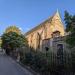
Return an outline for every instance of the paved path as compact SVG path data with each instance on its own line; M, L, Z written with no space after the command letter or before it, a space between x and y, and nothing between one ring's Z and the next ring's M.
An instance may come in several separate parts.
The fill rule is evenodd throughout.
M34 75L32 74L26 69L25 69L22 67L9 57L3 54L0 54L0 75Z

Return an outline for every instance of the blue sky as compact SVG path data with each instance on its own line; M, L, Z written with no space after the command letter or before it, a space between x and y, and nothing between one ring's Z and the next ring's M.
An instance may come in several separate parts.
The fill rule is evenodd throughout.
M74 14L75 12L75 0L0 0L0 35L2 34L7 27L11 25L15 25L21 28L22 28L23 33L26 32L39 24L43 21L45 20L56 12L57 8L58 9L61 15L63 21L64 17L64 11L67 10L70 14Z

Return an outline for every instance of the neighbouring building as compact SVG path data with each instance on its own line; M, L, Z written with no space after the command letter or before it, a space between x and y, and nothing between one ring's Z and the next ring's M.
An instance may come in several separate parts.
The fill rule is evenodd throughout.
M26 37L28 41L29 47L34 49L35 50L43 51L50 50L50 49L53 50L56 48L60 48L59 47L63 48L63 44L62 46L63 43L62 38L64 37L65 33L64 25L63 24L59 13L58 10L55 14L40 24L29 31L25 34Z

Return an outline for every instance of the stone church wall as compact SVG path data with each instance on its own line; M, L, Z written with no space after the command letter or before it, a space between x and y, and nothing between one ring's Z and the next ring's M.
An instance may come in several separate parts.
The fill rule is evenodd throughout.
M58 10L54 15L39 25L34 28L28 32L25 34L27 35L25 35L28 41L29 47L31 47L35 49L36 50L44 51L43 46L45 46L46 48L46 46L50 47L51 50L51 44L52 42L51 41L53 37L52 36L53 32L58 31L60 32L60 36L64 36L64 32L65 34L63 23L62 24L60 16L58 12ZM45 41L45 39L46 39L46 40Z

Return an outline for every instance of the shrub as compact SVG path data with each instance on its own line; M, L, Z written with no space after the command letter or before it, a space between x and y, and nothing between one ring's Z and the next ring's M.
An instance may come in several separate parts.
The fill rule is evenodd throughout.
M65 52L64 51L63 58L63 63L64 61L63 66L61 63L60 66L58 62L57 55L56 54L52 52L48 52L47 57L45 53L32 51L27 51L29 52L25 52L25 56L23 60L22 59L22 63L26 64L24 65L29 65L31 68L37 72L38 72L42 75L57 75L55 74L59 75L57 74L61 75L62 72L64 74L66 71L68 73L71 67L71 57L69 57L69 53Z

